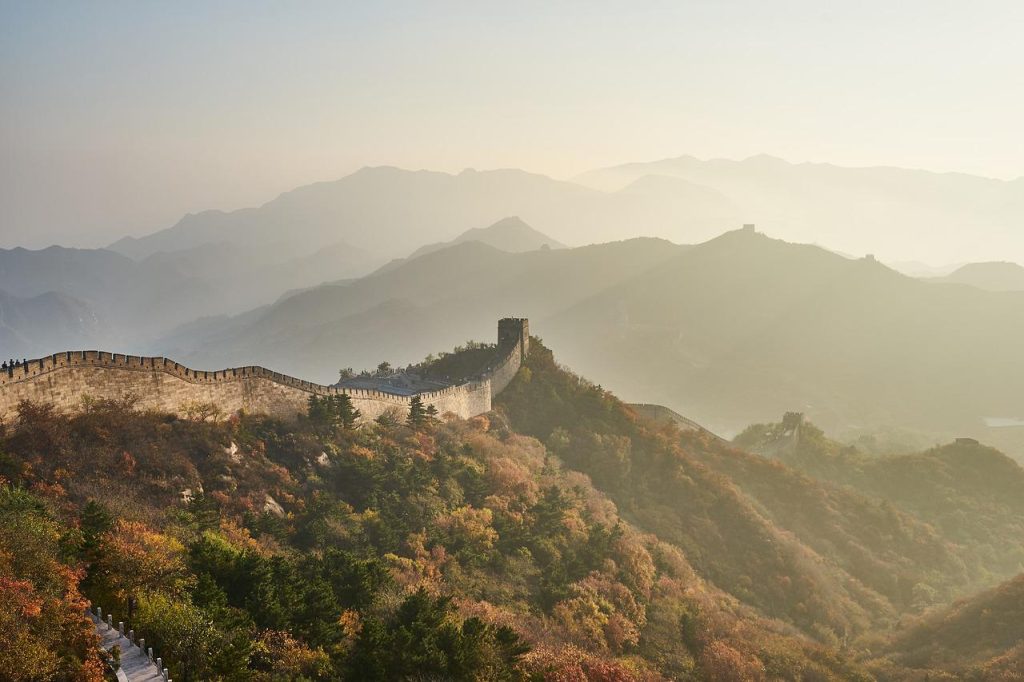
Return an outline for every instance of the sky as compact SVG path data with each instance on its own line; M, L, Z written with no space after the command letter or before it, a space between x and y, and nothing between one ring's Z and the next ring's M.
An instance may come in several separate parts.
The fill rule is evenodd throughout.
M843 165L888 165L965 172L1008 179L1024 176L1024 4L1018 1L868 0L857 2L730 0L651 2L248 2L0 1L0 246L104 245L126 234L141 235L171 225L187 212L258 205L301 184L341 177L367 164L451 171L514 166L564 179L596 167L682 155L735 158L767 153L794 161L825 161Z

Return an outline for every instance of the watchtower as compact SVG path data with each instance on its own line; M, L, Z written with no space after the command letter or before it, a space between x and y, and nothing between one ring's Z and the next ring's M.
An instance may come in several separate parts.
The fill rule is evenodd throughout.
M511 348L518 343L520 344L521 359L525 359L528 353L529 347L529 326L528 319L524 318L504 318L499 320L498 327L498 345L499 349Z

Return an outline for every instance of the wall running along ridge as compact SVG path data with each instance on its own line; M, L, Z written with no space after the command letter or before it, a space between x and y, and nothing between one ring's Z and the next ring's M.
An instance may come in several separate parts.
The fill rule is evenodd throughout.
M282 418L293 418L307 411L309 395L324 396L346 393L367 421L392 411L407 415L412 396L391 394L384 391L326 386L298 379L257 366L249 366L217 371L197 371L163 357L145 357L94 351L69 351L29 361L0 374L0 419L11 420L21 400L52 404L61 411L70 412L82 409L84 398L107 399L137 398L136 407L183 415L189 404L213 403L226 413L262 413ZM440 415L450 413L464 419L490 411L492 398L508 385L528 352L529 333L527 319L507 318L499 321L499 362L480 379L438 390L418 394L425 405L433 405Z

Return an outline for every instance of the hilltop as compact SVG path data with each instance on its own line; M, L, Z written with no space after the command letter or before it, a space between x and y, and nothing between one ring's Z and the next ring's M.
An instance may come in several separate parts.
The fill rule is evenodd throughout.
M1024 291L1024 267L1016 263L1008 262L988 262L984 263L973 263L962 266L950 274L931 281L967 284L982 289L990 291Z
M451 241L422 246L409 257L414 258L452 245L472 241L477 241L506 252L517 253L544 248L566 248L565 245L534 229L517 216L512 216L501 220L487 227L469 229Z
M514 216L501 220L487 227L470 229L450 241L428 244L418 248L406 258L395 259L381 268L378 272L394 269L411 260L427 254L442 250L452 246L469 242L477 242L508 253L521 253L540 249L567 248L563 244L532 228L519 218Z

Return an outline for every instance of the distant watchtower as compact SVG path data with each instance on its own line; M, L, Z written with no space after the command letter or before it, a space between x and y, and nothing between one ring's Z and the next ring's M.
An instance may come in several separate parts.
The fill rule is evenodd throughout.
M509 348L514 347L516 343L520 344L521 359L525 359L528 354L529 346L529 326L528 319L524 318L504 318L499 320L498 327L498 345L499 349Z

